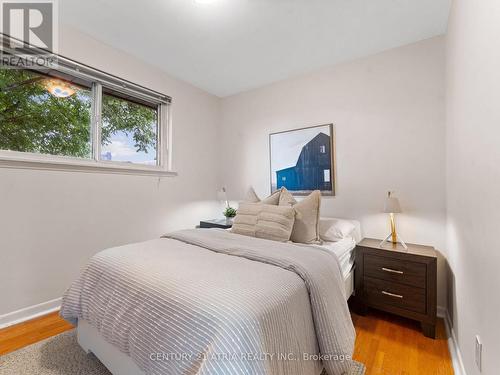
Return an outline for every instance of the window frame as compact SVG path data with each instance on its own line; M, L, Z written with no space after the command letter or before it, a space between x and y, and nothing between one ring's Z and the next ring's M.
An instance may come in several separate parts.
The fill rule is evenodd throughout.
M5 150L0 150L0 168L19 168L53 170L144 175L163 176L174 176L178 174L172 170L172 144L171 97L77 62L59 55L54 55L56 59L56 64L43 67L54 74L58 73L78 79L82 79L92 83L91 87L92 97L90 129L92 145L92 155L89 159L67 156ZM103 87L114 92L142 101L157 109L157 128L156 151L157 165L148 165L106 160L101 160L101 127L102 95ZM9 53L8 49L5 43L0 47L3 53ZM36 73L38 69L31 69Z

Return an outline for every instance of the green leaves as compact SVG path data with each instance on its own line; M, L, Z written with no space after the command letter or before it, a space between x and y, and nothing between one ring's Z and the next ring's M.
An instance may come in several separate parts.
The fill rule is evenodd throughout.
M224 210L223 214L226 218L230 218L235 217L237 213L236 209L233 208L229 206Z
M109 144L111 136L115 133L122 131L128 134L132 133L137 151L147 152L149 148L156 146L156 135L157 113L155 109L151 108L109 95L103 95L102 115L102 131L101 137L103 145Z
M64 155L80 157L90 157L90 91L81 89L78 94L64 99L55 97L48 93L42 83L44 77L32 72L8 69L10 70L0 70L0 148L15 151L44 153L55 155Z
M90 88L78 87L75 94L66 98L59 98L50 94L43 84L47 77L35 72L11 69L0 69L0 149L87 158L92 158L91 135L91 108L92 96ZM157 113L155 109L151 108L109 95L103 95L102 112L102 144L109 144L113 134L120 131L133 135L136 150L146 152L149 148L156 148L156 135Z

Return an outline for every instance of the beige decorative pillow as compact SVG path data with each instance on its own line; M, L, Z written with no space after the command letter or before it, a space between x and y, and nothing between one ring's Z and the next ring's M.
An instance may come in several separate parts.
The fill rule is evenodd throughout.
M290 239L294 242L301 243L313 243L320 242L319 227L320 208L321 198L321 194L319 190L315 190L311 194L292 206L295 210L296 216L294 225ZM280 196L280 203L285 207L290 205L290 199L285 197L287 193L291 195L288 191L284 194L284 189L281 194L285 196L282 200ZM296 200L292 197L293 200Z
M247 193L246 198L245 196L244 202L257 203L267 204L272 205L279 205L279 204L281 189L276 191L269 196L260 201L260 199L253 188L252 186Z
M258 203L241 203L238 208L236 217L234 219L231 231L233 233L284 242L289 241L295 218L295 210L291 207L273 205Z
M254 187L250 187L249 191L248 191L244 200L246 202L256 203L260 202L260 199L253 188Z
M281 191L279 199L279 205L282 206L287 206L285 205L291 206L295 205L297 202L291 193L284 187L280 189L282 190Z
M260 201L261 204L274 205L279 205L281 190L277 190L269 196Z

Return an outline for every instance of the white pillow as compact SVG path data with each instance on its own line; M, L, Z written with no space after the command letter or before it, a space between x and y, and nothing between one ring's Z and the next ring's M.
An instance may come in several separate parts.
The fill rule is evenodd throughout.
M351 221L347 220L340 219L334 218L320 218L319 225L320 238L324 241L334 242L339 241L345 238L353 237L356 226Z

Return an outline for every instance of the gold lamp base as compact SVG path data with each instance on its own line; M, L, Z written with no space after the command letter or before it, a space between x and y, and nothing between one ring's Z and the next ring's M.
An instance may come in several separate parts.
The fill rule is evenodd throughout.
M393 245L394 245L398 243L398 239L399 237L399 241L406 250L409 248L407 246L401 237L397 234L396 229L394 214L390 212L390 222L391 232L379 245L379 247L383 247L384 242L389 242L390 238Z

